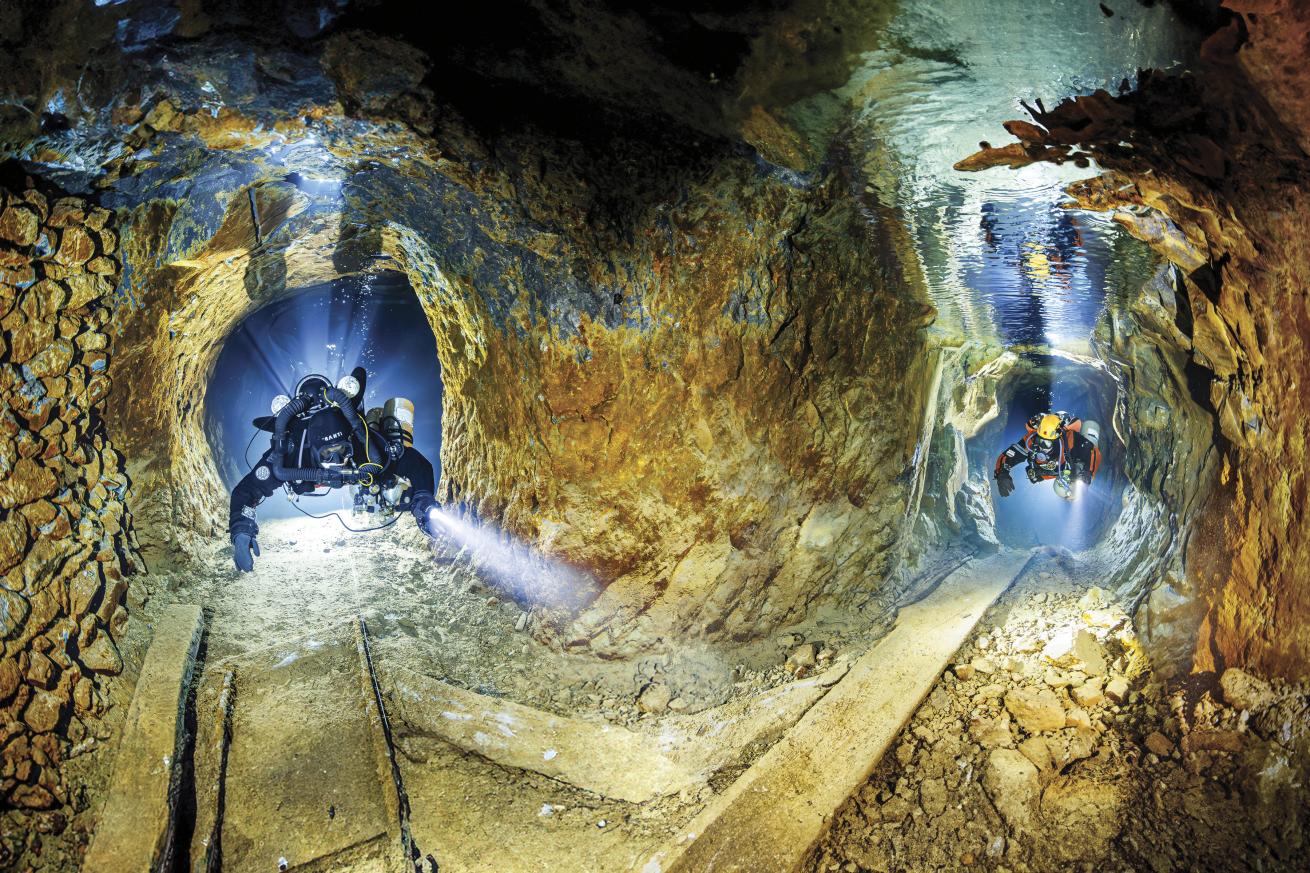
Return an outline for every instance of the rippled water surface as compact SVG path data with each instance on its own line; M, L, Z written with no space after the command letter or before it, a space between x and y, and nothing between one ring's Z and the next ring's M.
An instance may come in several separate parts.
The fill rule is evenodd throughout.
M1000 126L1004 120L1027 117L1019 101L1055 103L1062 97L1132 84L1139 68L1173 69L1188 61L1182 30L1164 3L1149 8L1128 0L1111 3L1115 15L1106 17L1098 3L1074 0L908 0L897 13L883 46L865 55L841 96L857 106L870 194L895 205L909 223L930 293L940 312L939 329L1006 344L1076 347L1086 340L1108 295L1141 285L1151 262L1144 249L1105 217L1061 208L1063 186L1094 171L1036 165L1019 171L999 169L967 174L954 171L952 165L978 148L981 141L1003 144L1012 140Z

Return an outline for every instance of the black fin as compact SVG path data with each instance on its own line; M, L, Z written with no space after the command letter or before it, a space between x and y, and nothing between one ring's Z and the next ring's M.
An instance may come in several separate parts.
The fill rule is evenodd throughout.
M270 415L258 417L253 420L253 424L256 428L270 433L274 432L275 417Z

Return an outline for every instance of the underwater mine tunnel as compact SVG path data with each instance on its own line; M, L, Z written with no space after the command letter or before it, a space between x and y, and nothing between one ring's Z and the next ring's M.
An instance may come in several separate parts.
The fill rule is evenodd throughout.
M416 8L398 1L59 0L0 11L0 152L0 871L843 871L1301 868L1310 820L1310 590L1305 587L1307 256L1310 13L1297 2L653 2L501 0L443 12L443 27L416 29Z

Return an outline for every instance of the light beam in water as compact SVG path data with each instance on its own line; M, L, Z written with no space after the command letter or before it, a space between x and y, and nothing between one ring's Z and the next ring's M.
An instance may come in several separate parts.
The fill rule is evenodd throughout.
M582 570L552 559L490 525L466 520L453 513L434 506L428 513L429 524L455 543L468 551L475 565L511 591L516 600L552 607L575 609L593 600L598 591L595 580Z

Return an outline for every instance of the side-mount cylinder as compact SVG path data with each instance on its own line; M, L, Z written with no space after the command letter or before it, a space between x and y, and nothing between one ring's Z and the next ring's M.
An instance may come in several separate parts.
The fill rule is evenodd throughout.
M1087 420L1082 423L1081 434L1095 446L1099 447L1099 441L1100 427L1099 423L1093 420Z

